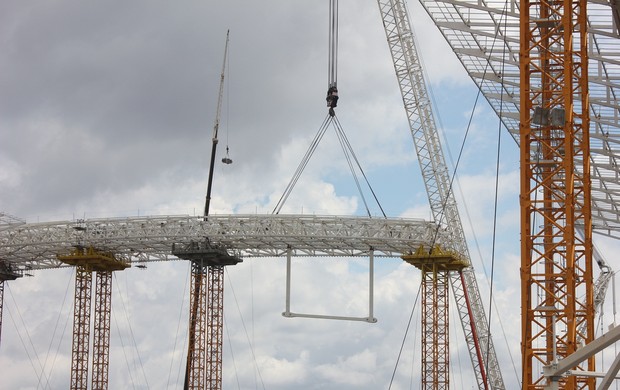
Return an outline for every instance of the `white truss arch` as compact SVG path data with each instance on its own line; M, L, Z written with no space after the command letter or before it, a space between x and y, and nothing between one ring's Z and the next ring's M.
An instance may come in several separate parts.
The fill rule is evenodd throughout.
M133 262L178 260L171 252L173 244L186 244L207 239L213 245L223 247L241 257L285 257L290 247L293 256L328 256L347 257L368 256L372 248L375 257L397 257L415 250L421 245L437 244L447 249L452 249L445 233L435 223L415 219L301 215L270 215L212 215L205 221L203 217L183 216L157 216L93 219L39 223L24 223L6 224L0 232L0 260L10 265L14 271L21 271L54 268L66 266L57 259L58 255L69 254L74 247L91 247L103 252L109 252Z

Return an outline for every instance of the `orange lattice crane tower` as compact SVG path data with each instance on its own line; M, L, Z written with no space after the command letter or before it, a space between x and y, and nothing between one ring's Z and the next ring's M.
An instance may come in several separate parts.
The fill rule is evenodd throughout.
M579 345L592 342L594 334L594 320L589 132L588 72L586 0L546 0L540 1L520 0L520 96L521 232L522 347L523 389L543 389L547 383L541 368L552 364L576 351ZM559 387L569 389L594 388L595 379L579 376L572 376L559 379ZM594 371L594 359L590 358L577 369ZM583 237L576 229L584 229Z

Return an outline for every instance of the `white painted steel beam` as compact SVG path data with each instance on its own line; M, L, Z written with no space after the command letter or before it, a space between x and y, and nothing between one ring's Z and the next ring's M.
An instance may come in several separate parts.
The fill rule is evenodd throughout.
M212 215L204 222L203 217L181 216L160 216L94 219L40 223L24 223L6 224L0 232L0 260L10 264L15 271L23 270L54 268L65 266L55 256L69 253L76 246L93 247L100 251L109 252L133 262L178 260L171 253L173 244L186 244L207 239L214 245L224 247L240 257L285 257L290 247L291 256L310 256L367 257L372 249L375 257L397 257L417 249L420 245L439 244L448 249L453 249L444 230L438 229L435 223L413 219L356 217L346 216L284 215L270 215Z

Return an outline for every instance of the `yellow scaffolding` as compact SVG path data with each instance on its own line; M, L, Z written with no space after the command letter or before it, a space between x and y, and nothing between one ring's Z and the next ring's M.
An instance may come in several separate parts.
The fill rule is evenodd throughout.
M76 280L75 287L71 377L70 390L87 390L91 306L92 278L92 272L96 271L95 308L95 321L93 329L93 360L92 389L103 390L108 389L109 356L112 279L112 272L121 270L130 267L130 263L123 259L119 259L112 253L100 251L92 247L77 247L69 254L56 256L60 261L76 267Z
M428 341L422 344L422 389L435 389L445 390L449 389L449 305L449 272L459 272L469 265L467 260L455 252L442 249L439 245L430 248L421 246L413 253L402 256L402 260L422 270L422 298L421 302L422 308L422 339Z

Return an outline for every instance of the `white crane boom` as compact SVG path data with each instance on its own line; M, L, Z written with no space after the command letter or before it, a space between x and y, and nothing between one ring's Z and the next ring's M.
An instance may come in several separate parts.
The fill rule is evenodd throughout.
M451 182L433 115L431 102L428 96L422 68L417 52L405 2L404 0L377 0L380 10L397 77L427 192L433 217L438 224L447 230L453 245L470 263L470 258L460 218L451 187ZM459 272L449 272L452 287L475 373L479 389L505 389L489 330L473 269L471 265Z

